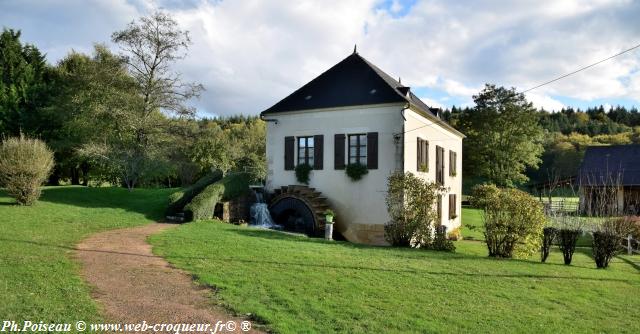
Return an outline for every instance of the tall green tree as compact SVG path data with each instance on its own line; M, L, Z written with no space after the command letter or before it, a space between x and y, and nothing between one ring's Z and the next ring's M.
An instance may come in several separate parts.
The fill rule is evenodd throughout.
M483 90L474 97L475 107L461 116L460 125L467 138L464 142L465 160L465 169L467 174L483 178L497 185L513 187L529 180L525 174L527 168L537 168L541 161L540 157L544 149L542 144L544 131L539 124L539 114L532 104L526 100L524 94L518 93L514 88L510 89L487 84Z
M41 136L52 131L51 117L55 115L47 114L43 109L49 103L53 88L51 68L46 64L45 57L35 46L29 44L23 45L20 40L21 32L5 28L0 35L0 134L7 136L17 136L22 133L32 136Z
M125 30L115 32L112 36L113 41L120 47L121 53L118 58L105 51L102 55L110 62L90 72L95 76L87 81L94 86L86 91L96 96L92 101L98 101L90 108L94 113L94 119L104 122L104 127L110 131L100 131L102 136L91 141L91 145L85 145L82 150L83 154L118 172L121 180L130 190L146 178L157 178L159 169L167 173L171 170L166 164L169 154L168 150L171 139L171 122L168 116L189 117L194 114L194 109L186 104L192 98L197 97L202 88L200 85L182 81L179 74L172 69L176 61L186 56L187 48L190 43L188 33L179 29L177 22L167 14L159 12L130 23Z

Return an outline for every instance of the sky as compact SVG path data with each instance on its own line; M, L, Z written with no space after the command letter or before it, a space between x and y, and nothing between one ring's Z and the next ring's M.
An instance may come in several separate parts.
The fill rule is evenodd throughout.
M185 80L202 83L206 89L200 98L191 102L202 117L242 114L255 115L272 105L349 55L356 44L358 53L394 77L398 77L428 104L434 107L473 106L473 95L478 93L486 82L522 91L640 44L640 1L626 0L522 0L518 1L438 0L324 0L320 1L260 0L211 1L205 0L0 0L0 26L21 30L23 41L34 44L47 54L48 61L54 64L71 51L91 53L95 43L106 43L115 51L119 50L110 41L111 33L124 28L130 21L158 10L168 11L191 36L192 42L188 56L175 65ZM583 108L591 106L640 106L640 48L570 77L528 92L526 96L535 106L556 111L567 106Z

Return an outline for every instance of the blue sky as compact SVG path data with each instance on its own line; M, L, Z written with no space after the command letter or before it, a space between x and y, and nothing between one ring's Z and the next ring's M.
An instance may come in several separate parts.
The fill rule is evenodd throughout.
M188 57L175 66L185 79L202 83L206 89L200 99L193 102L201 115L257 114L347 56L357 43L359 53L393 76L399 78L430 105L443 107L472 105L472 98L487 82L523 90L604 58L640 43L640 1L624 0L523 0L519 1L437 0L326 0L322 1L248 0L220 1L188 0L0 0L0 21L3 26L22 30L24 40L35 44L47 53L49 62L55 63L71 50L90 53L95 43L106 43L117 51L109 42L111 33L138 17L159 9L172 13L183 28L190 31L193 42ZM568 78L532 91L526 96L537 106L552 110L568 106L584 108L591 106L640 106L640 49Z

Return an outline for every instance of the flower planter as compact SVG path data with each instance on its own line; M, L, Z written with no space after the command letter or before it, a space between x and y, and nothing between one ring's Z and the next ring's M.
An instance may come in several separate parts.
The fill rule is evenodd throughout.
M325 225L325 239L328 240L332 240L333 226L334 224L331 222L327 222Z

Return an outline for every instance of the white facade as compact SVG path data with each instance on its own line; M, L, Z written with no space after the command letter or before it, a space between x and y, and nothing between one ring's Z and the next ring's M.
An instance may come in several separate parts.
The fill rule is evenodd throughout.
M432 115L428 118L411 109L406 109L406 102L363 106L331 108L288 112L266 115L267 125L267 145L266 149L268 166L266 189L272 191L282 186L298 184L294 170L285 170L285 137L292 136L299 137L323 135L323 170L311 170L309 186L323 193L336 213L336 228L351 242L384 245L384 224L389 221L385 200L387 177L395 170L409 171L431 181L435 180L435 145L445 148L445 178L444 186L450 188L450 193L457 194L457 218L449 220L448 196L442 199L443 224L448 226L449 230L460 225L462 135L446 125L439 124L440 120ZM359 181L351 181L343 169L334 169L334 135L339 134L347 135L345 153L348 148L348 135L378 132L378 169L372 169ZM429 173L417 172L416 139L417 135L429 141ZM456 176L449 176L449 150L457 152L457 167ZM298 159L298 143L296 139L294 160L297 165ZM348 164L348 152L344 159Z

